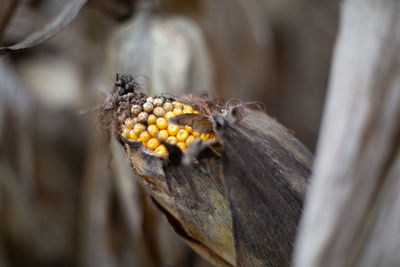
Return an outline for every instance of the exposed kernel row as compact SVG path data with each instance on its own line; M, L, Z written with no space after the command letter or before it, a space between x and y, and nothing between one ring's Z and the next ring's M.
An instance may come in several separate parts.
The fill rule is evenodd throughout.
M177 101L172 101L159 97L148 97L143 104L133 103L129 109L131 115L123 121L121 127L121 133L124 138L136 141L141 141L145 147L160 155L164 155L168 152L162 143L164 141L169 144L176 145L182 150L186 149L189 143L193 141L197 138L201 138L202 140L215 139L216 137L214 133L202 133L195 131L189 126L180 126L173 124L169 124L169 119L182 114L199 113L190 106Z

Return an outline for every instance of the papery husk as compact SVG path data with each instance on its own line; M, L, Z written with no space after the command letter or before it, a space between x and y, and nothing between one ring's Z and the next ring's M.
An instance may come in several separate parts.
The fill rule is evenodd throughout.
M117 136L124 149L127 158L133 171L139 176L142 184L179 235L195 250L215 265L222 266L289 266L296 231L310 174L312 155L290 132L263 112L240 106L229 109L223 114L217 112L211 117L207 117L218 137L218 141L205 141L197 140L189 145L188 150L184 153L177 147L166 144L169 153L168 158L161 158L137 142L133 142Z
M226 117L216 113L214 117L216 123L215 130L224 145L224 152L221 159L226 196L230 205L232 217L237 266L289 266L297 227L301 213L311 168L312 156L310 152L282 126L274 120L263 113L242 108L235 108L230 111Z

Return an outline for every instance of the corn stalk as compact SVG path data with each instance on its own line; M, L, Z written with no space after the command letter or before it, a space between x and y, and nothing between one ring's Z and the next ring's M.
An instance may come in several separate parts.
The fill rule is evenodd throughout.
M347 0L342 7L342 17L340 31L335 51L335 57L317 153L313 180L297 245L295 266L399 266L400 230L400 200L398 192L400 181L400 76L399 68L400 26L400 2L393 1Z

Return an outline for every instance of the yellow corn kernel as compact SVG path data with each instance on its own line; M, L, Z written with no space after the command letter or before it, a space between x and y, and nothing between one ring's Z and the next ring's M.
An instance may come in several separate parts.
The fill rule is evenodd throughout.
M157 117L153 114L150 114L148 118L148 122L147 120L148 125L152 124L156 124Z
M186 144L183 142L179 142L176 144L181 150L185 150L186 148Z
M127 118L125 121L125 126L129 127L127 128L132 128L134 124L133 122L133 118Z
M147 130L152 137L157 137L157 135L159 131L158 127L154 124L152 124L148 126L147 129Z
M190 135L186 140L186 142L185 140L186 145L190 145L188 144L195 140L195 137L192 135Z
M163 118L158 118L156 122L156 124L159 129L163 129L167 128L168 124L168 123L167 119Z
M209 133L201 133L200 137L202 141L203 140L204 141L209 139L210 135Z
M174 136L179 132L180 128L179 126L174 124L170 124L167 129L169 134L173 136Z
M153 103L154 106L157 107L161 107L163 104L163 100L160 98L154 98Z
M191 127L187 125L183 128L189 133L190 135L193 131L192 127Z
M153 111L154 115L156 115L158 117L164 116L165 114L165 110L161 107L156 107L156 109L155 107Z
M131 113L135 115L137 115L142 111L142 107L136 104L132 106L131 109Z
M177 144L178 141L177 141L176 137L172 136L170 136L166 139L166 143L173 145Z
M146 100L147 103L153 103L154 101L153 97L149 96L148 96Z
M149 102L147 102L143 104L143 110L148 113L152 112L154 108L153 104Z
M192 107L188 105L184 105L183 108L183 112L184 114L189 113L193 113L193 108Z
M183 108L183 104L181 102L177 101L173 101L172 104L175 108L177 107L182 109Z
M163 104L163 108L166 112L171 111L172 111L174 107L172 103L168 102L167 102Z
M153 150L157 148L160 144L161 143L157 140L159 139L153 138L152 138L147 142L146 146L148 149Z
M164 130L160 130L157 136L157 138L161 141L165 141L168 137L169 135L167 130L163 129Z
M176 136L178 141L180 142L184 142L188 137L189 135L187 131L183 129L180 129Z
M154 108L153 104L149 102L147 102L143 104L143 110L147 112L148 113L152 112Z
M146 131L144 131L140 134L139 139L139 140L143 142L144 146L151 138L151 135Z
M138 136L145 130L146 130L146 126L140 123L138 123L134 125L133 129L135 134Z
M136 135L134 130L133 129L129 131L129 138L133 140L138 140L138 136Z
M156 153L160 155L165 155L167 154L167 150L165 146L164 145L160 145L153 151Z
M137 119L138 117L138 121L142 123L146 123L148 119L149 115L148 113L143 111L144 112L141 112L139 113Z
M129 138L129 131L130 131L127 127L123 127L122 132L122 136L125 138Z
M175 107L173 111L174 116L177 116L182 114L182 109L178 108Z
M195 110L194 109L193 113L198 114L199 114L199 111Z
M200 137L201 133L193 130L192 134L196 139L196 137Z
M176 115L171 111L170 111L166 112L167 113L163 116L168 120Z

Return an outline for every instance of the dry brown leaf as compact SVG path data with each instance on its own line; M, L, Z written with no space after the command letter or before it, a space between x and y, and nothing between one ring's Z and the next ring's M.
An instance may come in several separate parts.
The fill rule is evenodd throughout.
M29 35L25 39L18 43L10 46L4 47L0 47L0 56L2 56L10 53L19 52L29 48L31 48L43 42L59 33L63 30L72 22L79 12L82 7L88 0L72 0L67 2L63 9L45 26L41 29Z

